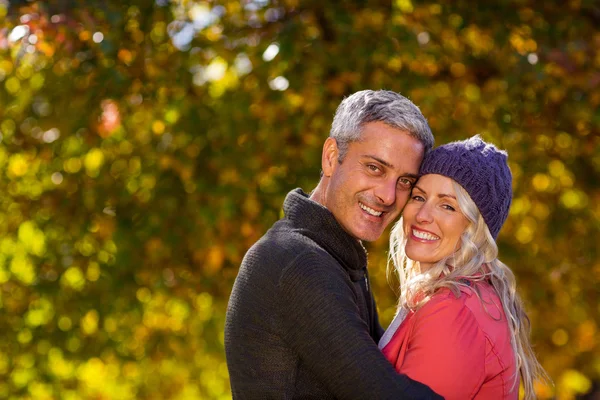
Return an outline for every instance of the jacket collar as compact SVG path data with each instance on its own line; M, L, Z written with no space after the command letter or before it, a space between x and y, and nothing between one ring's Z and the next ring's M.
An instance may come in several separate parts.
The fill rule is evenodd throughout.
M360 277L363 278L363 271L367 263L367 253L362 243L346 232L337 221L331 212L324 206L310 199L308 194L299 188L288 193L284 202L283 207L286 218L290 220L294 230L311 239L333 256L345 268L350 272L354 280L353 271L360 272Z

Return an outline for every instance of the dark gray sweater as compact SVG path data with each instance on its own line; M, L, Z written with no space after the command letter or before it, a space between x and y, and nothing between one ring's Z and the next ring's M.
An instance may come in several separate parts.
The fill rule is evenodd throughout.
M296 189L288 194L284 203L285 217L276 223L247 253L242 263L230 297L225 328L225 347L233 396L237 399L332 399L403 399L438 398L425 386L397 373L376 346L383 332L379 324L374 301L369 288L366 251L358 241L345 232L326 208L310 200L302 190Z

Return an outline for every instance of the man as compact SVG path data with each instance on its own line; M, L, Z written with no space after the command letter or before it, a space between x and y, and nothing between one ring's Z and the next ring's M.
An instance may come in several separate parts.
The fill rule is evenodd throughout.
M398 217L407 200L425 152L433 147L433 136L425 119L417 107L407 99L395 92L366 90L354 94L344 100L337 109L330 135L323 145L321 179L310 197L299 188L289 193L283 205L285 217L276 223L247 253L242 263L230 298L225 329L225 345L233 398L266 399L301 398L380 399L437 398L428 388L397 373L376 347L382 333L368 280L366 252L361 242L377 240L390 223Z

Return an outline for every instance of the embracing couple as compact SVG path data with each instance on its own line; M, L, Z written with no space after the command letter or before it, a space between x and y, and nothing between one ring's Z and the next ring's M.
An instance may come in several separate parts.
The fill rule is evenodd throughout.
M516 291L514 273L498 259L496 238L507 217L512 197L512 180L506 153L476 137L432 149L434 138L424 116L412 102L395 92L364 90L345 98L336 111L330 134L323 146L321 179L310 195L298 188L288 194L283 205L284 215L245 255L230 298L225 329L225 345L233 398L266 399L420 399L433 398L460 399L518 399L521 384L526 398L534 398L533 383L542 371L529 342L529 321ZM391 231L389 259L400 278L400 294L396 316L386 331L380 326L368 276L367 254L361 242L377 240L388 226L402 214Z

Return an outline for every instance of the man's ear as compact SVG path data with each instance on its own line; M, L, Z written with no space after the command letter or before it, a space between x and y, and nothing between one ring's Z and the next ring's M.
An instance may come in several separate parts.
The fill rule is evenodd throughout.
M327 177L331 176L336 167L338 163L339 150L335 139L329 136L324 143L323 147L322 156L322 167L323 175Z

